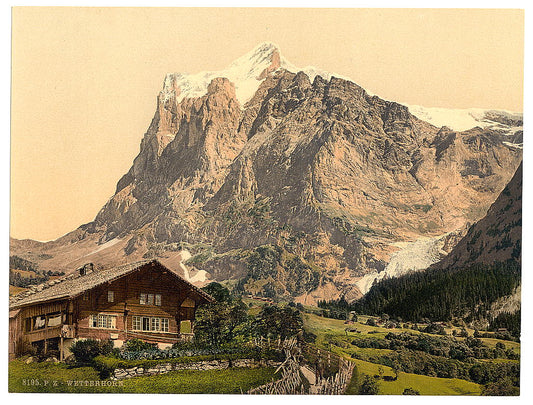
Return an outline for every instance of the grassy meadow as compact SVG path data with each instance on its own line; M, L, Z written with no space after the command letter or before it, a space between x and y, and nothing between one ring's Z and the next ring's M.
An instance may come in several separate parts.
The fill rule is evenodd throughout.
M380 357L394 352L393 350L373 348L361 348L350 343L357 339L384 339L388 333L397 333L408 332L414 334L424 334L421 331L401 328L387 328L379 326L370 326L365 324L369 316L358 316L358 322L347 324L342 320L333 319L320 316L315 313L303 313L304 328L316 336L315 345L335 353L354 362L357 370L346 394L357 394L358 384L355 380L365 374L377 377L379 395L401 395L406 388L411 388L417 391L422 395L481 395L482 386L473 382L457 378L445 378L402 372L395 373L392 368L377 363ZM490 338L481 338L482 343L493 349L498 342L503 343L517 353L520 353L520 344L512 341L506 341ZM518 360L501 359L483 359L479 362L503 363L508 362L516 363ZM447 335L451 335L452 328L447 328ZM469 330L469 334L473 335L473 330ZM460 341L465 338L456 338ZM350 329L358 332L349 331Z
M83 367L71 368L65 364L48 362L26 364L21 360L14 360L9 363L9 392L96 393L157 393L192 394L199 393L222 394L239 394L278 378L274 368L233 368L225 370L209 370L203 371L189 370L175 371L159 375L137 377L120 381L113 385L112 380L101 380L98 373L93 367Z

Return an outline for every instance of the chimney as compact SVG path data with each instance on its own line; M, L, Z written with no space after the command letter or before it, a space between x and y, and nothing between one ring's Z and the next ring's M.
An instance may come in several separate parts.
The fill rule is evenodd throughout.
M84 276L93 272L94 270L94 264L92 263L88 263L86 264L85 264L81 267L77 269L77 270L81 276Z

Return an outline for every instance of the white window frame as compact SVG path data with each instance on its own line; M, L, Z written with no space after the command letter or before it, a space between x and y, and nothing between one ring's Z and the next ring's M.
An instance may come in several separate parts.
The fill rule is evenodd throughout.
M169 332L169 318L153 317L148 316L134 315L132 318L132 331L147 332ZM148 329L144 329L145 319L147 320Z
M116 323L117 315L109 314L94 314L89 316L89 327L97 329L116 329Z
M114 302L114 291L110 290L108 290L108 302Z
M146 300L147 305L154 305L154 294L147 294L147 302Z
M169 319L167 318L161 318L161 331L164 332L169 332Z
M154 302L156 306L161 306L162 304L162 298L161 294L155 294L155 300Z
M146 298L147 294L143 293L140 294L140 299L139 301L140 305L146 305Z
M142 330L142 317L140 316L133 316L132 323L132 330Z

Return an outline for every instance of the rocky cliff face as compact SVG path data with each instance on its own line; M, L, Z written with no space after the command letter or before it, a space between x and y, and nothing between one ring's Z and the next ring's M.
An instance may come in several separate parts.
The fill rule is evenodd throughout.
M422 237L435 237L460 229L481 218L512 176L521 161L521 151L499 130L477 127L461 132L446 127L438 128L412 115L407 107L372 96L355 83L309 68L300 71L284 60L277 48L265 43L218 75L214 71L198 76L168 75L157 101L156 112L129 172L118 181L116 192L93 221L61 239L26 252L35 259L41 253L52 257L40 260L41 266L68 266L59 258L74 257L73 265L81 261L121 262L152 255L170 260L185 247L194 254L188 264L217 280L242 279L238 287L248 292L269 295L291 295L304 302L336 298L342 293L354 299L362 294L355 282L369 272L381 272L397 249L394 243L413 241ZM306 279L301 285L292 286L291 278Z
M463 267L476 263L488 264L499 261L503 262L510 260L521 262L522 216L522 184L523 172L521 163L511 180L488 210L487 215L471 226L465 236L446 257L434 266L438 268Z

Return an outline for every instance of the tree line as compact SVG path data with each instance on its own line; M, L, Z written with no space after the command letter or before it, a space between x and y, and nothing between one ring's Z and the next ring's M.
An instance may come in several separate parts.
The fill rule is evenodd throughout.
M492 303L501 298L512 294L521 281L521 271L520 264L511 261L488 264L475 264L465 268L431 269L382 280L372 286L368 293L353 304L349 304L342 298L336 301L322 302L318 305L334 313L347 313L352 310L358 313L378 316L384 313L409 321L418 322L425 318L434 321L448 321L458 317L467 320L472 320L487 316ZM515 332L519 316L505 321L502 316L501 323L513 322Z

